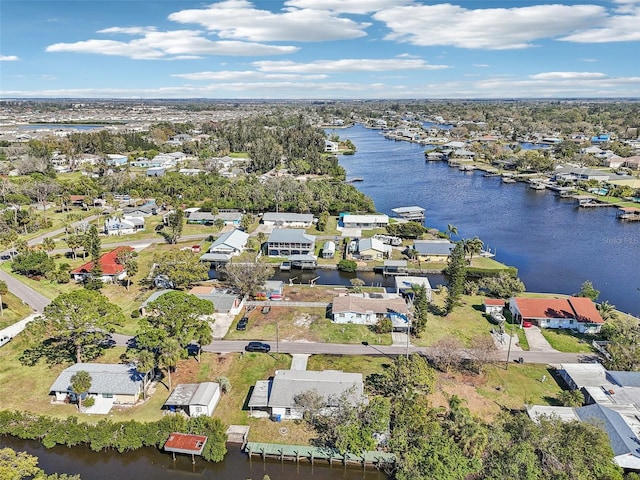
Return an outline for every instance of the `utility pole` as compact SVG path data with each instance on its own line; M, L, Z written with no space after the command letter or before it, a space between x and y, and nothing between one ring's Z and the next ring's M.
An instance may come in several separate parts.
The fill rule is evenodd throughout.
M511 329L510 335L508 349L505 367L506 370L508 370L510 355L511 347L513 332L513 325L511 322L510 327L510 331Z
M410 336L411 324L410 315L407 315L407 333L406 352L406 357L408 360L409 354L409 350L410 340L409 342Z
M279 353L279 324L276 320L276 353Z

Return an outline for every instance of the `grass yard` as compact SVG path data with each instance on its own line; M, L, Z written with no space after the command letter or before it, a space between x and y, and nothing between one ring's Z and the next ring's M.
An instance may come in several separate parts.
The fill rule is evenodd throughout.
M323 370L340 370L349 373L362 373L365 379L370 373L382 373L392 362L390 358L383 356L344 356L322 355L313 355L308 359L307 369L316 371Z
M542 334L552 347L560 352L573 353L592 353L595 351L591 344L591 343L596 337L592 335L586 335L567 329L550 329L546 328L541 330Z
M9 292L1 297L2 305L2 314L0 317L0 330L20 320L34 312L29 305L23 303L20 299Z

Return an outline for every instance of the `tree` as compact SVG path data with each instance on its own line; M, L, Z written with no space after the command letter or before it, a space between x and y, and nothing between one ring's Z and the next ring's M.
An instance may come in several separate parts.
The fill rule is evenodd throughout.
M72 252L73 259L76 260L76 250L83 247L85 243L83 237L78 234L70 234L65 237L65 241Z
M47 237L43 239L42 243L42 247L45 252L49 253L55 249L55 242L51 237Z
M275 271L273 265L263 262L241 263L228 262L224 267L224 271L227 276L230 283L243 295L248 295L253 296L263 288L265 281L272 277Z
M168 390L172 392L172 384L171 373L176 367L181 355L182 348L177 340L170 338L166 338L159 349L160 354L159 359L160 364L165 367L168 377Z
M108 344L109 333L115 331L115 326L123 324L124 316L120 307L109 302L107 298L97 291L81 289L60 295L45 307L43 314L27 325L27 331L33 340L31 348L23 353L23 363L34 364L41 358L45 358L52 363L61 363L74 359L77 363L96 358Z
M178 240L182 233L184 224L184 212L182 209L178 209L171 213L166 216L166 223L169 231L168 238L170 244L176 244Z
M38 251L29 251L27 252L18 254L14 258L11 266L13 271L29 277L36 276L43 276L52 271L55 270L55 261L49 257L46 252Z
M471 345L470 352L473 357L473 362L478 374L482 373L486 365L495 362L497 354L497 348L491 336L484 334L478 334L471 339Z
M124 266L126 273L126 277L127 281L126 285L126 289L129 290L131 279L138 271L137 252L131 249L120 249L117 254L116 258L117 262Z
M345 272L351 273L356 271L357 269L357 262L350 260L343 259L338 262L338 270Z
M589 298L595 302L599 296L600 291L595 289L591 281L586 281L582 284L581 289L576 295L576 296Z
M431 355L437 367L444 372L448 372L451 368L455 369L460 366L462 359L461 355L463 350L463 346L460 340L454 336L446 336L439 340L432 346Z
M357 278L354 278L350 279L351 288L354 293L360 293L362 292L362 288L365 284L364 280Z
M1 233L0 234L0 244L9 249L9 255L12 260L14 256L14 247L15 243L18 239L18 233L12 229L8 229Z
M88 277L84 283L85 288L92 290L99 290L105 285L101 279L102 267L100 263L101 242L96 225L91 225L87 234L84 238L85 242L84 249L90 254L91 260L91 270Z
M459 304L460 298L464 290L464 283L466 279L466 263L463 245L461 242L457 242L450 255L447 262L447 266L443 272L448 282L448 288L447 297L445 303L445 309L446 313L450 313L455 306Z
M222 376L217 376L214 381L220 385L221 393L225 394L229 393L232 387L231 383L228 377Z
M0 478L7 480L25 480L29 479L44 480L80 480L80 475L54 474L48 475L41 469L37 466L38 462L38 458L25 452L18 452L10 448L2 448L0 451Z
M198 351L197 360L200 364L201 358L202 346L210 344L213 340L213 333L210 325L208 321L203 321L196 327L195 339L198 344Z
M140 321L140 328L137 338L138 347L158 351L162 349L167 339L175 340L181 349L180 354L182 359L187 356L187 347L195 338L204 342L212 336L211 328L208 322L201 317L213 314L213 305L210 301L202 299L186 293L177 291L170 291L151 302L146 307L149 314Z
M76 394L77 402L78 400L78 408L81 409L82 407L82 396L88 392L91 387L92 383L92 378L88 372L81 369L70 378L72 392Z
M414 284L411 289L413 293L413 309L414 307L412 327L414 333L418 338L427 326L429 303L427 297L426 287L423 285Z
M474 255L481 254L484 243L477 236L471 239L467 239L463 240L463 246L465 254L469 256L469 263L471 264Z
M584 403L584 395L580 390L576 389L574 390L565 390L561 391L558 395L558 399L564 407L581 407Z
M601 316L605 322L615 319L619 316L616 311L615 306L607 301L605 301L597 305L597 308Z
M144 381L143 390L143 399L144 397L146 400L148 376L147 373L152 370L155 370L156 364L157 364L155 356L150 350L143 349L139 351L135 358L136 366L137 371L144 374L143 381Z
M525 291L525 285L521 280L508 272L501 271L495 276L490 276L482 278L479 282L479 287L485 291L490 296L496 298L502 298L506 299L517 295Z
M155 265L154 275L164 275L177 288L183 288L200 281L207 279L209 268L206 263L200 262L200 257L189 250L171 250L161 254L154 254L153 261Z
M3 296L7 294L9 290L8 291L8 286L6 282L1 280L0 281L0 316L4 317L4 313Z
M448 224L447 227L447 232L449 236L450 237L458 234L458 228L455 226L451 224Z

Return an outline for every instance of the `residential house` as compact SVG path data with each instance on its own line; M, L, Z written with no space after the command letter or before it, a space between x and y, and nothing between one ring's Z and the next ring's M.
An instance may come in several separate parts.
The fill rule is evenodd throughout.
M285 212L267 212L262 215L261 223L266 225L289 228L309 228L313 223L314 218L312 214L295 213Z
M339 151L339 143L327 140L325 140L325 152L331 153L335 153Z
M358 257L363 260L379 260L390 256L392 251L392 247L377 239L369 237L370 238L361 238L358 242Z
M226 211L215 213L196 210L191 212L186 217L187 223L194 224L213 225L217 220L221 219L225 225L230 225L239 226L242 218L242 213L238 211Z
M113 282L123 280L127 275L126 267L117 260L118 254L122 251L133 251L133 248L128 246L121 246L101 256L98 261L100 266L100 279L104 282ZM88 279L91 275L94 265L92 260L71 271L70 273L73 279L78 282L82 282Z
M144 387L152 372L139 372L134 364L127 364L76 363L62 371L48 391L54 396L54 401L60 402L71 401L78 401L71 385L71 378L80 371L87 371L91 377L91 386L83 398L91 397L95 399L95 413L108 413L113 405L133 405L138 401L143 392Z
M328 413L339 407L342 397L355 406L365 402L363 376L359 373L347 373L335 370L316 371L302 370L277 370L272 379L258 381L255 386L249 399L248 406L252 414L257 410L262 412L266 411L270 417L276 420L294 420L302 418L303 410L295 401L297 395L311 391L315 391L324 398L324 412Z
M164 403L163 408L175 412L183 412L190 417L211 416L220 398L221 392L219 384L212 382L205 382L197 384L178 384Z
M244 299L240 297L235 293L226 289L219 289L211 285L204 285L200 286L193 286L189 293L201 299L207 300L213 303L214 311L219 313L238 315L244 304Z
M307 234L304 229L297 229L275 228L268 237L266 244L266 250L269 256L309 255L314 255L316 236Z
M107 154L106 157L106 164L110 166L122 166L126 165L128 161L128 157L126 155L116 154Z
M502 314L505 306L505 301L502 299L488 298L483 299L483 307L486 314L498 313Z
M336 244L332 241L326 241L323 246L322 249L322 257L326 259L329 259L334 257L336 250Z
M609 134L599 134L599 135L591 137L590 141L591 141L592 144L596 144L609 142L611 138Z
M454 243L448 240L415 240L412 247L418 260L427 262L442 263L447 261L455 245Z
M414 276L396 276L395 279L396 294L404 296L413 296L412 290L414 286L424 286L425 288L427 300L431 302L432 296L432 289L428 277Z
M640 470L640 451L638 447L640 439L640 372L611 371L606 369L599 363L582 363L578 364L561 364L558 373L572 390L580 390L584 396L586 406L576 408L533 405L527 409L529 416L536 422L543 416L554 416L564 421L580 421L592 423L603 429L607 434L614 453L614 462L624 469Z
M331 309L332 319L333 323L349 323L365 325L375 325L384 318L390 318L395 329L406 329L408 326L408 317L409 313L407 305L404 299L397 297L389 298L385 296L381 298L373 298L369 296L359 295L341 295L333 298Z
M140 206L131 206L123 208L123 215L131 217L146 217L158 214L158 207L155 203L151 203Z
M618 177L615 174L601 170L588 168L566 167L558 167L555 171L552 179L556 181L581 181L594 180L602 182L603 181L607 181L611 178Z
M532 322L542 328L559 328L574 329L581 333L598 333L604 321L591 299L584 297L570 297L561 299L553 298L534 298L514 297L509 300L509 309L514 320L522 323L526 321Z
M389 217L383 214L371 215L358 215L346 214L341 217L342 226L345 228L374 229L379 228L385 228L389 223Z
M162 166L159 166L155 167L151 167L146 170L146 176L149 177L160 177L165 175L166 171L166 167Z
M132 234L145 229L145 222L144 217L134 217L125 215L124 217L115 216L107 218L104 224L104 233L109 236L120 235L127 235Z
M234 256L240 255L245 249L250 235L241 230L234 229L219 236L210 247L208 253L205 253L201 258L202 261L228 261Z
M196 176L203 172L203 170L195 168L182 168L178 170L178 174L179 173L186 176Z

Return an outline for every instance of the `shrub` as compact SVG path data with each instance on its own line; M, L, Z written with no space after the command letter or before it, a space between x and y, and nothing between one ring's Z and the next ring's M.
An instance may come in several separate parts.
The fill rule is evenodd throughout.
M346 272L355 272L357 269L357 264L355 261L343 259L339 261L338 266L338 270Z

